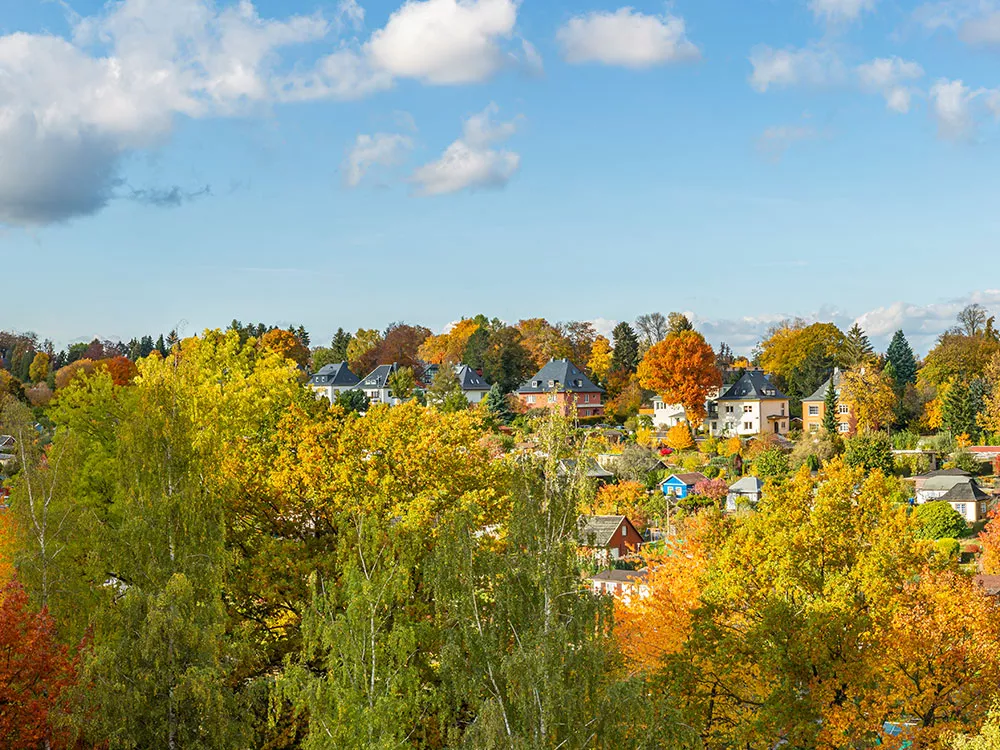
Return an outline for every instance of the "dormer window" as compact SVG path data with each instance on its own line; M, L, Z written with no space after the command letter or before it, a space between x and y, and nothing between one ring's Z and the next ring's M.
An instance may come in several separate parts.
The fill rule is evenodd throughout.
M555 381L550 379L548 382L548 387L550 387L551 388L555 386Z
M536 381L532 381L532 387L536 388L539 387L540 381L534 380Z

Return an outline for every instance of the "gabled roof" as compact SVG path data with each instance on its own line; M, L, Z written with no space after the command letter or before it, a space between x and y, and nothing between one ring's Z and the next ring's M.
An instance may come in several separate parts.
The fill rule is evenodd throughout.
M932 471L914 477L914 479L929 479L939 477L971 477L970 473L958 468L951 468L947 469L944 469Z
M990 499L990 495L980 489L974 480L969 479L955 484L947 493L936 499L940 501L952 503L957 502L975 502Z
M707 480L707 477L703 474L699 472L689 472L691 473L673 474L671 475L661 482L661 486L673 479L677 479L687 486L693 486L699 482Z
M718 401L776 400L788 400L787 396L778 390L770 381L762 371L757 370L747 372L733 385L719 397Z
M843 376L839 369L835 369L833 375L829 378L809 397L802 400L803 403L812 402L821 402L825 400L832 378L836 394L839 396Z
M310 384L320 386L341 386L350 387L358 384L359 379L349 368L346 362L325 365L310 378Z
M923 491L949 491L959 484L966 484L973 481L969 475L942 475L935 476L923 481L920 489Z
M0 435L0 447L7 447L12 446L16 444L16 440L10 435Z
M517 393L540 393L563 392L592 393L603 393L604 389L596 385L575 365L567 359L555 359L549 361L540 371L518 389Z
M623 522L628 523L626 516L580 516L577 523L579 543L583 546L594 547L607 547L610 542Z
M388 379L398 368L398 364L394 363L390 365L380 365L374 369L371 373L357 384L362 388L369 388L384 389L388 387Z
M729 487L730 492L737 494L759 494L763 488L763 483L759 478L751 476L747 476L738 480Z
M463 364L456 367L456 374L463 391L490 391L491 385L487 381L468 365Z
M582 459L585 476L589 478L602 479L610 480L614 478L614 474L604 468L593 458ZM575 472L580 463L577 459L565 459L558 462L558 473L561 475L568 475Z

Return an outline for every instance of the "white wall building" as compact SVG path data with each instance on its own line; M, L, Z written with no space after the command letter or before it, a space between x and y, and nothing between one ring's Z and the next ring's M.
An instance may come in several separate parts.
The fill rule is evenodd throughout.
M790 422L788 397L779 391L760 370L747 372L717 399L717 415L709 419L709 429L713 436L737 436L744 437L762 434L788 434Z

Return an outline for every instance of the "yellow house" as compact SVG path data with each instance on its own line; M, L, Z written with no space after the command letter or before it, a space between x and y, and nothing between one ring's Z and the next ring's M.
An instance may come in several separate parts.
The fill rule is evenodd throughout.
M832 379L827 379L812 395L802 401L802 408L803 430L805 434L818 432L822 430L826 404L825 403L826 396ZM854 417L848 404L840 401L842 375L839 369L835 369L832 378L835 391L838 398L838 404L836 418L838 432L845 435L853 432L855 423Z

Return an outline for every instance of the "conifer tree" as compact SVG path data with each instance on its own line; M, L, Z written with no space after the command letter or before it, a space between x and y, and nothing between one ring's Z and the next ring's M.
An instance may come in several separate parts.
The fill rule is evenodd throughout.
M855 368L874 358L874 350L867 336L862 328L856 323L848 330L841 348L840 359L841 367L847 370Z
M900 389L909 383L915 383L917 376L917 365L915 356L902 330L897 330L894 334L886 353L888 361L892 364L898 389Z
M347 349L353 337L341 327L338 328L331 341L330 348L335 362L342 362L347 361L348 357Z
M836 375L836 371L831 377L829 382L824 401L824 406L823 427L826 433L831 436L837 434L838 430L838 421L837 417L838 405L838 399L834 382Z
M492 417L502 424L510 424L514 417L514 415L510 408L507 397L498 384L494 384L489 391L483 401L485 407Z
M627 322L621 322L613 330L614 348L612 356L612 371L635 372L639 362L639 342L635 332Z

